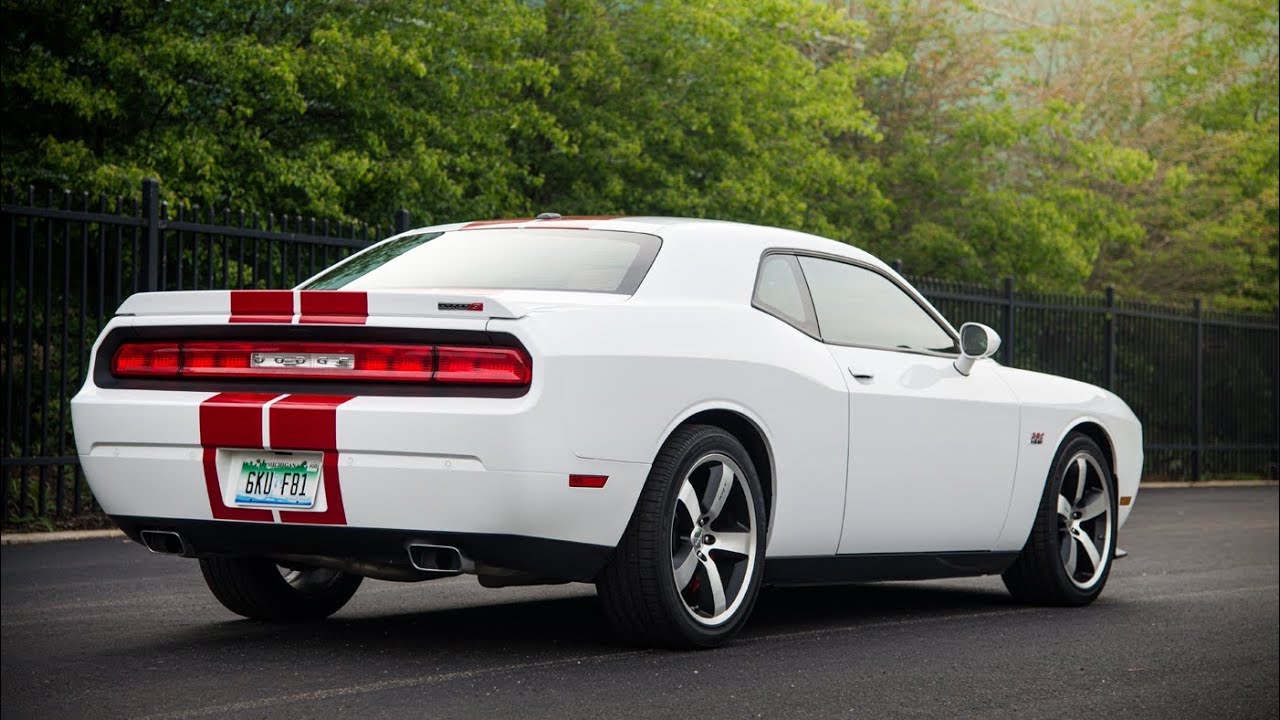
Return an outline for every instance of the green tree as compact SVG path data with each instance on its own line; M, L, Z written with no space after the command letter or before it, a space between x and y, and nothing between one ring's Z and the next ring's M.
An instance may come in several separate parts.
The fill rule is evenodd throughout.
M1071 290L1089 281L1104 245L1134 245L1143 234L1131 208L1115 196L1151 176L1155 165L1143 151L1116 145L1088 131L1087 108L1050 97L1039 103L1020 102L1010 88L1019 56L1040 46L1004 29L1007 18L969 4L904 0L864 4L859 13L875 29L869 51L902 57L902 72L881 77L863 87L867 106L880 117L886 140L870 151L882 158L875 181L892 203L892 224L868 242L882 254L902 258L911 272L979 282L1014 274L1024 286L1045 290Z
M1277 297L1277 8L1270 0L997 0L958 3L941 0L886 0L862 5L855 13L874 29L870 51L902 55L905 71L864 86L867 106L880 118L886 141L874 150L884 159L877 182L894 207L892 230L874 242L884 249L896 243L913 271L974 280L1012 272L1034 288L1057 290L1116 285L1123 295L1175 301L1203 295L1219 306L1269 309Z
M159 176L171 200L208 201L265 210L377 221L404 206L422 223L523 215L539 211L692 215L780 225L827 235L906 262L911 272L981 282L1013 273L1024 287L1060 291L1114 284L1127 296L1181 300L1200 294L1222 307L1270 308L1278 293L1277 10L1273 0L872 0L861 2L686 0L497 0L444 4L428 0L300 1L218 0L207 2L0 0L4 10L2 77L7 117L0 135L4 181L132 195L143 176Z
M384 217L404 205L426 220L481 217L521 205L534 177L512 158L512 143L557 132L553 124L527 96L550 82L552 68L522 50L528 36L539 34L540 13L513 0L445 5L428 1L341 3L306 0L288 3L236 0L203 3L111 2L73 3L5 0L4 67L6 118L2 135L6 179L131 194L144 175L158 176L174 197L205 199L272 210L330 216Z
M877 138L876 121L863 107L855 85L872 68L848 50L866 31L864 27L819 4L778 0L748 4L720 1L622 3L564 0L546 4L547 32L538 52L558 70L543 104L566 132L565 142L530 158L530 165L540 167L545 181L535 194L539 208L588 213L658 213L768 223L818 232L842 239L855 239L857 228L881 222L884 202L873 182L869 159L840 152L834 141L842 137Z

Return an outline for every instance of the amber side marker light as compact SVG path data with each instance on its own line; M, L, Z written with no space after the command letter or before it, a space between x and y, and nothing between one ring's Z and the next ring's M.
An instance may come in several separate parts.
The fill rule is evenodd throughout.
M1132 500L1132 496L1121 496L1119 499L1119 506L1127 506L1131 504Z

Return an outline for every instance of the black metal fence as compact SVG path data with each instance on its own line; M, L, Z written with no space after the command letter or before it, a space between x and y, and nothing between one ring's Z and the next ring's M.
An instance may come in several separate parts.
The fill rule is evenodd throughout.
M1119 300L1112 289L1101 295L1065 295L1016 292L1013 279L1006 279L999 290L923 278L911 280L949 319L983 322L998 330L1004 340L1000 359L1004 364L1082 380L1114 391L1128 403L1144 424L1145 479L1276 478L1280 438L1277 411L1280 359L1280 319L1277 315L1208 312L1198 299L1188 308Z
M89 351L101 328L124 299L138 291L290 287L392 231L408 229L410 217L401 211L389 226L333 222L311 218L252 214L192 206L171 207L159 200L159 184L144 180L139 198L91 198L88 194L19 192L5 187L0 209L7 246L2 250L4 291L0 298L4 334L0 355L4 385L2 429L4 526L47 526L98 513L76 458L70 424L69 401L83 382Z
M5 191L0 208L5 235L2 306L4 336L0 351L3 380L3 459L4 527L63 524L98 514L75 457L68 402L82 383L89 350L101 328L124 299L135 291L289 287L390 232L408 229L411 218L402 210L387 227L183 206L171 208L159 200L159 185L145 180L140 198L94 198L84 195ZM1277 432L1277 316L1203 312L1198 301L1191 309L1120 301L1110 291L1098 297L1017 292L1012 279L995 289L914 277L912 281L953 321L979 320L997 329L1004 339L1004 363L1079 379L1112 389L1126 399L1145 424L1146 477L1198 479L1208 476L1274 476L1280 444Z

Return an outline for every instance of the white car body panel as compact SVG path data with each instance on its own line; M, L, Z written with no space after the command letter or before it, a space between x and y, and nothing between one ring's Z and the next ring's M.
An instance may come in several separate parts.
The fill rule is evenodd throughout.
M710 411L734 413L757 430L768 452L768 558L830 557L838 554L1018 551L1026 541L1056 447L1073 428L1091 422L1109 440L1121 497L1135 497L1141 470L1141 426L1119 397L1089 385L979 361L968 378L950 368L951 358L826 345L751 305L757 269L766 250L813 252L853 260L900 280L883 262L855 248L801 233L730 223L652 218L537 221L536 227L582 227L657 235L663 246L634 294L508 290L367 290L362 327L506 333L518 339L533 360L532 383L520 397L405 397L358 395L315 415L333 426L336 484L325 485L317 516L338 500L341 527L514 536L613 548L627 526L652 462L672 430L693 416ZM224 464L228 447L209 445L201 410L218 392L99 387L93 370L72 405L77 447L90 483L105 512L114 516L285 525L310 523L308 517L275 511L251 521L225 519L207 488L210 461ZM102 336L121 328L202 328L235 325L232 291L141 294L127 299ZM307 301L320 291L279 291L288 311L282 325L308 325ZM273 406L289 393L278 393L260 409L261 447L272 448ZM604 488L569 487L570 474L609 476ZM440 310L439 303L482 303L483 312ZM869 369L876 379L869 387L852 378L848 368ZM534 222L487 225L524 233ZM1044 444L1028 444L1031 431L1044 433ZM456 224L414 231L454 231ZM229 471L219 464L216 476L223 483ZM1121 523L1132 505L1121 504Z
M577 457L649 464L673 428L699 411L714 409L733 410L752 420L770 441L774 476L795 478L772 494L776 521L770 527L769 552L784 555L817 555L834 553L843 513L846 397L838 369L821 344L792 346L784 342L796 331L771 317L747 307L702 309L638 304L623 315L589 312L529 318L528 333L565 354L545 358L546 376L563 367L549 382L545 395L564 398L565 439ZM663 327L664 343L655 346L646 328ZM730 353L744 360L715 359L719 353ZM489 328L503 328L507 323L494 320Z
M844 524L839 553L874 553L991 551L1003 525L1013 487L1019 447L1019 408L1011 390L1000 378L993 363L980 363L967 378L956 372L950 358L866 348L830 347L844 369L850 395L849 409L850 447ZM854 372L872 377L864 380L854 378Z
M1001 368L1001 374L1022 402L1023 428L1045 432L1043 444L1023 446L1020 452L1017 477L1006 523L995 550L1021 550L1029 533L1043 489L1043 483L1058 447L1069 432L1088 423L1101 427L1110 442L1117 496L1131 499L1117 508L1121 526L1127 520L1139 487L1143 456L1140 424L1126 404L1112 393L1088 384L1054 376L1017 369Z

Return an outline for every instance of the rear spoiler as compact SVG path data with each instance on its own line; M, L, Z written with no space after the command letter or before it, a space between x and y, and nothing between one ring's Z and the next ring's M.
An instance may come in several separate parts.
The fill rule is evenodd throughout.
M137 293L131 296L117 309L117 315L149 316L198 315L227 315L230 322L260 322L277 323L306 322L363 324L368 317L444 317L473 319L486 318L519 318L525 313L484 294L410 290L364 291L284 290L220 290Z

